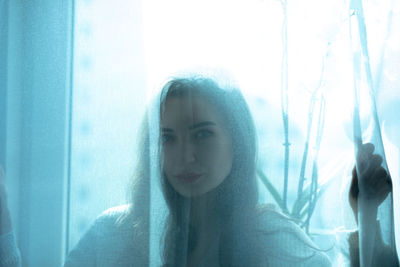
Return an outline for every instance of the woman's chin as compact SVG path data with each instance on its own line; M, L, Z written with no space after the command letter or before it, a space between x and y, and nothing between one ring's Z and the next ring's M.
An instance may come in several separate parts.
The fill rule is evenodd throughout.
M197 190L180 189L176 191L182 196L188 198L193 198L200 197L206 194L207 194L208 191L203 192L198 190Z
M214 190L217 188L202 188L196 187L198 188L175 188L176 191L182 196L188 198L198 198L203 197L207 195L211 194L216 191Z

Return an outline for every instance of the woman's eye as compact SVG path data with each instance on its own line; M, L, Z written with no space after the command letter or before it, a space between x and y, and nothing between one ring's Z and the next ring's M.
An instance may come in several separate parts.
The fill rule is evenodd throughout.
M171 142L174 140L174 136L170 134L162 134L161 139L162 139L162 143L166 143Z
M203 129L205 130L200 130L195 133L195 138L198 139L204 139L209 137L213 135L213 132L209 130Z

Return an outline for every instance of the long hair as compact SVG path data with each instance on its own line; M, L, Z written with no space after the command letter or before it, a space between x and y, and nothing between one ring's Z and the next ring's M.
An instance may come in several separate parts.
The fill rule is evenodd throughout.
M173 97L193 97L200 96L211 104L215 106L225 122L232 140L233 150L233 158L231 172L224 181L216 188L216 199L211 213L217 217L222 231L219 251L221 266L233 266L239 257L243 262L251 256L245 245L250 242L246 238L246 232L250 229L251 219L255 216L258 199L258 190L255 172L256 166L256 137L254 123L247 104L242 94L237 88L229 86L221 86L211 78L195 76L193 77L172 79L162 88L159 101L159 115L162 114L166 99ZM163 253L162 257L165 266L180 266L186 263L186 256L195 247L197 240L196 233L190 228L187 215L190 204L190 198L184 197L174 190L167 180L161 169L160 172L160 181L165 201L169 212L165 227L162 248ZM142 126L140 142L141 147L137 169L137 178L133 185L133 208L136 203L150 203L149 192L150 155L148 147L150 143L149 123L145 119ZM142 205L136 211L139 219L140 231L146 231L146 225L149 221L148 205Z

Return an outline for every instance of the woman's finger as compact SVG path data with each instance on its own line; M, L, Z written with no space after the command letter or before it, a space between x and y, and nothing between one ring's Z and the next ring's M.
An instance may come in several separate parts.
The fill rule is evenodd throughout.
M371 143L366 143L362 145L360 149L362 153L367 154L365 155L369 155L373 153L375 149L375 146Z
M376 169L380 167L383 162L383 158L379 155L375 154L372 154L369 160L369 169Z
M388 195L392 190L392 186L387 183L383 183L378 189L377 193L377 197L379 204L379 205L385 200Z
M391 191L392 189L390 177L388 175L386 170L382 167L381 167L375 171L366 185L367 187L367 192L369 192L369 198L374 199L376 199L378 205L380 205L387 196Z
M370 143L369 143L362 145L358 151L357 156L357 166L359 171L362 172L368 171L370 168L371 163L370 165L371 158L373 158L374 145Z
M367 183L372 184L370 185L376 186L380 184L386 183L387 181L388 174L386 170L382 167L377 167L379 168L376 168L368 178Z
M361 161L367 160L373 153L375 149L374 145L370 143L365 143L367 144L363 144L359 149L357 153L358 160Z

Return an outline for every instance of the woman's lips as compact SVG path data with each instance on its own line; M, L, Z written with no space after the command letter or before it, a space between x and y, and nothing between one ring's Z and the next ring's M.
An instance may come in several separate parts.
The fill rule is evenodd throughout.
M192 183L198 180L203 174L195 173L182 173L177 175L176 176L176 177L180 182L185 183Z

